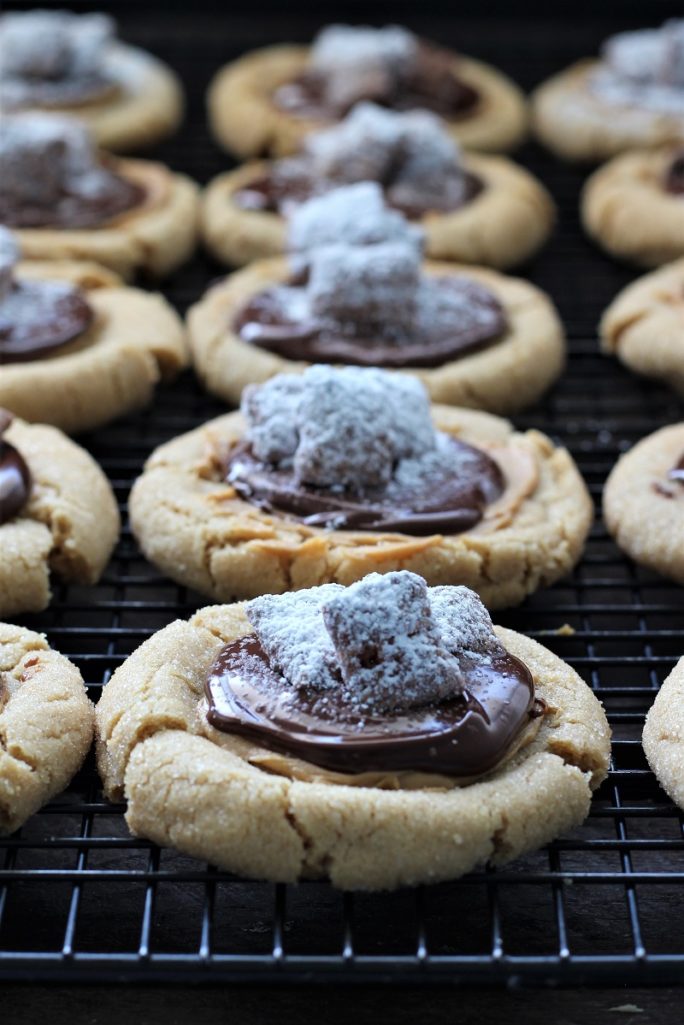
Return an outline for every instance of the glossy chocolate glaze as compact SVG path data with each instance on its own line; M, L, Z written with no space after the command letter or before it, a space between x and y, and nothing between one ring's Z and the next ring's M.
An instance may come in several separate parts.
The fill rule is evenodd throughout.
M684 195L684 150L681 150L675 157L667 170L665 180L665 187L667 191L676 195Z
M4 440L3 435L11 422L12 416L0 408L0 526L16 516L26 503L29 497L32 485L31 473L21 453L12 445Z
M420 109L428 110L448 120L457 120L468 116L478 104L480 96L477 90L458 77L456 59L450 51L432 44L420 41L416 66L411 79L388 96L373 96L367 98L396 111ZM291 116L322 121L335 121L346 114L349 108L334 107L325 101L324 78L318 73L305 71L290 82L276 90L273 96L273 103Z
M505 650L489 659L472 658L460 660L467 686L463 694L445 702L393 716L358 718L336 693L326 692L326 705L322 707L319 695L294 692L271 666L256 636L252 634L224 646L211 668L205 686L210 724L220 730L242 736L263 746L332 771L348 773L375 771L419 771L459 777L479 776L495 767L504 757L523 727L532 719L543 713L543 703L535 702L533 680L526 665Z
M57 297L48 305L41 296L41 281L14 281L10 287L25 301L28 314L15 323L7 319L0 303L0 365L17 362L23 362L55 355L55 351L74 340L89 328L93 319L93 311L83 295L77 289Z
M280 302L277 289L268 289L256 294L237 312L232 328L245 341L292 360L389 368L438 366L497 341L507 326L504 311L494 295L477 283L469 281L465 290L477 294L490 309L492 316L489 324L463 326L456 323L435 325L431 333L423 331L415 342L397 344L382 341L374 334L364 335L364 325L352 324L331 326L312 317L301 321L289 319ZM462 288L462 282L454 275L433 280L447 290L455 280Z
M66 191L62 192L57 202L47 206L29 202L20 203L3 193L0 181L0 223L10 228L56 228L67 229L96 228L138 206L144 201L146 193L142 186L126 178L112 172L108 189L92 196Z
M267 511L280 510L296 517L307 525L340 529L386 531L421 536L437 533L457 534L472 528L480 521L487 506L501 495L505 486L503 475L497 464L486 453L451 437L448 442L459 453L467 456L461 473L436 473L428 485L423 478L418 487L400 489L394 486L389 494L386 488L371 489L361 495L297 484L292 470L278 469L255 458L247 444L241 443L232 451L227 464L227 478L241 497Z
M246 210L277 213L285 217L296 206L331 189L349 183L331 180L322 183L311 171L295 174L280 175L276 172L262 175L234 193L232 198L235 204ZM447 189L444 195L433 198L421 205L403 201L400 194L393 193L392 181L380 182L383 187L385 202L411 220L418 220L427 213L433 211L444 213L452 212L466 205L480 194L484 186L480 178L464 171L462 184L450 194Z

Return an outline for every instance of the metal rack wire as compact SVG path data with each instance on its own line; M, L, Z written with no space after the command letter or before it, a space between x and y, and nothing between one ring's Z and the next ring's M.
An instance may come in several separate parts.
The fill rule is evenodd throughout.
M341 895L322 883L290 887L239 880L204 864L129 836L120 807L104 801L91 761L69 788L15 835L0 842L0 979L185 981L254 980L382 980L565 984L625 982L649 984L679 981L684 967L684 924L671 912L684 895L683 817L664 795L649 771L639 741L643 717L659 685L684 650L684 590L636 568L617 551L597 518L585 556L573 576L497 619L540 640L579 670L606 706L614 730L613 765L584 827L500 871L482 871L451 884L387 895ZM521 426L536 426L569 446L598 502L606 475L620 453L656 426L683 418L681 403L667 390L639 381L597 354L596 323L603 307L634 274L599 255L581 235L575 208L582 177L529 146L520 157L547 183L560 207L560 223L551 245L524 272L553 295L568 327L571 357L566 375L544 404L517 419ZM189 615L204 599L162 578L143 560L127 528L104 579L96 588L59 587L46 614L23 618L80 666L94 699L115 668L147 637L176 617ZM154 48L180 70L191 94L187 128L158 155L203 182L226 165L205 131L201 96L209 74L222 60L262 41L309 36L312 24L233 23L222 33L210 19L141 19L139 10L126 35ZM188 375L159 394L152 408L82 439L110 476L122 506L145 457L157 444L223 411ZM551 38L537 22L499 26L469 23L456 31L443 23L431 33L499 64L528 86L574 57L592 50L611 25L573 26ZM166 294L182 310L220 270L201 257L166 285Z

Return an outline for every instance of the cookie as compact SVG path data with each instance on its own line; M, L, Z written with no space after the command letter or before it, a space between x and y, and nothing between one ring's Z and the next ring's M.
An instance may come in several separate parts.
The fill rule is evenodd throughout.
M684 456L684 424L677 424L660 429L642 440L621 457L609 476L604 489L603 508L607 527L621 548L636 562L684 584L684 533L681 514L684 503L683 473L680 465Z
M613 301L602 316L600 331L602 350L607 354L614 355L634 372L659 379L684 394L684 257L640 278L625 288Z
M90 132L77 120L52 114L28 113L6 116L0 125L0 223L15 231L26 259L93 259L128 279L139 271L162 278L188 260L194 251L197 235L198 188L188 177L173 173L162 163L105 156L95 150Z
M266 512L244 498L225 480L228 456L245 434L245 421L240 413L227 414L160 447L153 453L131 491L129 506L132 529L146 557L172 579L220 601L304 588L328 581L349 584L371 571L387 572L401 567L422 574L431 584L461 583L476 590L490 608L518 603L528 594L566 574L579 558L593 514L588 493L570 455L536 430L519 435L507 421L483 413L435 405L431 413L436 427L450 436L498 455L522 460L522 476L509 467L510 481L519 481L502 506L493 501L490 518L467 531L414 536L395 530L339 530L310 526L284 513ZM276 437L276 423L270 420L266 433Z
M454 274L486 287L496 298L504 310L508 325L499 340L489 346L431 368L408 368L404 371L417 377L426 385L432 401L484 409L499 413L511 413L533 403L545 392L561 373L565 358L564 334L557 313L545 294L526 281L501 275L491 270L429 261L423 266L427 277ZM207 389L230 403L237 404L244 388L251 383L260 383L279 373L303 370L307 363L286 358L242 339L232 327L237 314L256 295L269 287L290 280L290 266L285 259L273 258L257 262L214 285L188 313L189 340L195 369Z
M93 706L87 697L81 673L67 658L50 648L44 636L21 627L0 622L0 790L0 836L12 833L51 798L62 791L79 769L91 745L94 725Z
M0 410L0 428L9 423L0 435L0 480L3 484L0 517L0 615L40 611L50 603L50 572L65 582L93 584L99 580L119 536L120 522L116 500L106 476L88 453L52 426L25 423Z
M524 95L510 79L485 63L440 49L436 58L436 48L395 27L375 32L334 26L319 35L312 46L275 45L248 53L217 72L208 92L208 110L211 129L218 143L241 158L270 154L280 156L295 152L307 135L335 123L356 102L367 98L396 109L427 108L443 116L449 130L465 148L494 152L508 151L522 142L527 132L528 117ZM423 94L412 92L411 97L397 100L396 91L405 88L393 75L400 63L399 80L406 65L429 50L429 59L439 61L438 84ZM331 108L292 109L292 84L306 82L309 74L327 79L334 89L327 91ZM383 37L391 48L394 32L403 33L403 42L413 53L397 62L385 59ZM463 110L429 102L445 92L456 88L469 102ZM354 36L349 42L329 33L339 29ZM353 67L344 66L351 55ZM388 80L387 63L393 63ZM341 87L347 95L336 97ZM413 73L410 66L402 78Z
M643 747L650 766L662 787L678 806L684 806L684 720L682 712L684 705L684 659L680 659L661 687L646 718L642 739Z
M333 773L299 757L285 756L242 736L217 729L208 722L204 691L212 666L225 645L251 633L243 604L200 609L189 621L176 621L145 642L112 676L97 707L98 764L108 798L128 800L127 821L132 832L244 876L291 883L300 878L328 878L341 889L379 890L455 878L485 863L504 864L584 820L593 790L606 775L610 745L608 725L599 702L571 668L536 642L498 627L494 641L525 663L544 713L522 746L513 747L503 761L475 782L420 772Z
M679 192L673 174L680 151L671 146L659 149L631 152L616 157L604 165L589 178L583 191L581 210L584 228L597 244L614 256L645 267L655 267L684 256L684 179Z
M684 143L684 74L680 57L684 20L671 20L660 29L621 33L605 42L600 60L583 60L551 78L537 89L532 97L532 113L534 129L541 142L563 160L595 162L604 161L627 149Z
M88 126L99 144L108 149L126 151L154 145L177 129L183 114L183 94L179 79L167 65L143 50L125 44L115 39L116 25L111 18L102 14L77 15L67 11L37 11L5 13L0 20L0 83L5 111L27 110L34 111L48 110L76 116Z
M27 359L9 362L7 342L0 340L0 405L27 420L52 424L70 433L91 429L149 403L159 380L172 378L188 361L183 327L177 315L162 296L125 286L115 274L93 263L66 260L46 262L36 260L18 263L14 282L54 287L54 283L68 283L88 310L87 328L64 344Z
M452 213L430 212L419 218L426 237L426 254L433 259L486 265L504 269L523 262L539 249L547 239L554 221L553 203L543 187L525 170L506 158L467 153L463 161L466 171L482 181L484 187L473 200ZM241 266L262 258L281 255L287 246L285 218L277 212L253 210L242 207L235 197L268 174L273 165L263 161L252 161L237 169L221 174L208 184L202 199L200 219L202 236L206 246L216 259L231 266Z

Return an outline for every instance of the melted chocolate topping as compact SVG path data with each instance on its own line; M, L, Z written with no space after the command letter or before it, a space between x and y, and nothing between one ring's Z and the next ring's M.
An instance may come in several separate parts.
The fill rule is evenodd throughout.
M668 168L665 180L665 190L676 195L684 195L684 150L678 153Z
M472 113L480 98L477 90L459 78L455 69L455 58L449 51L429 43L421 42L415 69L410 80L388 97L372 96L373 101L394 110L403 111L418 109L428 110L450 121L466 117ZM277 107L295 117L324 121L334 121L345 115L349 108L343 109L332 107L325 99L325 80L321 74L310 71L305 71L292 81L282 86L274 93L273 101Z
M388 488L372 489L361 495L330 488L314 487L296 483L292 470L279 469L258 460L246 444L240 443L232 452L227 464L227 478L241 497L267 511L280 510L295 516L307 525L337 529L386 531L421 536L437 533L456 534L471 529L480 521L488 504L497 499L504 490L505 482L499 466L486 453L451 437L448 444L465 457L462 469L457 475L445 465L444 471L437 470L429 481L423 478L413 486L398 487L392 481Z
M338 324L332 327L312 317L298 322L288 317L280 301L277 289L268 289L256 294L237 314L233 327L243 340L289 359L328 364L332 363L389 368L437 366L497 341L507 326L503 309L494 295L475 282L465 282L455 276L436 279L444 290L455 286L467 295L471 294L488 307L492 315L488 322L463 326L455 322L434 326L431 332L421 331L420 338L413 342L400 344L384 342L375 335L365 336L363 324Z
M12 445L3 439L3 434L11 422L11 416L0 409L0 526L16 516L26 503L29 497L32 485L32 480L29 468L19 451Z
M37 359L56 354L55 350L71 342L89 328L93 318L93 310L79 291L73 290L46 300L46 290L39 281L14 281L11 287L14 297L23 300L27 313L15 321L9 320L0 305L0 365Z
M108 189L91 196L65 190L56 202L48 206L27 202L20 203L3 193L0 182L0 223L13 229L51 227L67 229L92 228L97 227L141 204L145 198L145 189L137 183L112 172Z
M243 736L274 751L297 757L331 771L351 773L374 771L419 771L462 777L482 775L500 762L526 723L542 714L545 706L534 698L534 686L530 672L520 660L506 652L488 659L461 660L467 688L463 694L435 705L421 707L398 715L357 718L343 702L326 690L326 708L317 707L316 696L293 691L272 667L256 636L252 634L224 646L210 670L205 686L209 706L207 719L216 729Z
M299 175L280 175L276 173L264 174L233 194L233 200L241 209L264 212L273 212L287 216L294 207L333 188L347 183L330 180L323 183L310 172ZM478 196L484 187L481 179L470 173L464 172L463 188L454 189L453 196L441 197L421 205L404 201L400 195L395 195L389 181L380 183L384 189L385 202L409 219L417 220L429 211L450 212L462 207Z

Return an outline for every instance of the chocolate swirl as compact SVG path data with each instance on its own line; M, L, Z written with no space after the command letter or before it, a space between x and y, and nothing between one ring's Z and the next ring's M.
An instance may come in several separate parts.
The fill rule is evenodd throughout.
M428 479L422 477L413 484L398 486L394 481L386 488L375 488L361 495L346 493L336 489L308 486L297 482L291 469L280 469L257 460L248 445L241 443L231 452L226 469L227 478L241 497L267 511L280 510L297 517L306 525L338 529L398 532L418 536L440 533L456 534L471 529L480 521L487 506L502 494L505 484L503 475L497 464L484 452L454 438L449 438L450 457L461 457L458 473L454 472L452 460L445 460L443 467L433 467Z
M209 721L216 729L241 736L272 750L301 759L331 771L349 773L380 771L419 771L458 777L477 777L491 770L503 759L526 724L543 713L544 703L535 700L533 679L525 664L505 650L488 659L476 658L461 660L467 689L458 697L397 715L357 718L342 701L327 693L324 713L312 697L292 690L270 664L256 636L252 634L224 646L211 668L205 684Z
M329 324L312 316L298 321L289 316L284 308L277 288L268 289L256 294L239 310L233 324L233 330L245 341L291 360L389 368L416 367L434 367L482 348L497 341L508 326L505 314L496 297L477 282L464 280L454 275L435 279L435 284L444 289L456 288L465 298L477 303L485 315L466 324L451 319L427 326L416 340L402 343L384 342L376 335L365 336L363 324Z
M7 523L19 513L28 500L32 485L31 473L25 460L16 448L4 439L3 435L12 421L12 415L0 408L0 525Z

